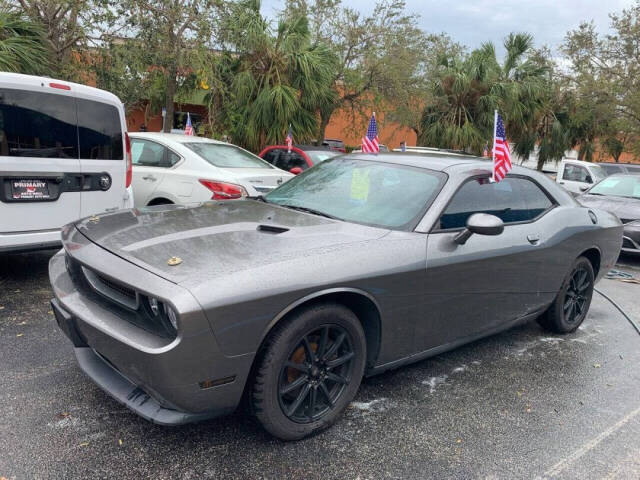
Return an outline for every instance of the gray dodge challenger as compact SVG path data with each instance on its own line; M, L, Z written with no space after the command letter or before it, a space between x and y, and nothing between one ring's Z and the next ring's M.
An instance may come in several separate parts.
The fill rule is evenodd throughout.
M244 399L263 426L274 436L287 440L301 439L334 423L354 397L362 378L429 357L532 319L557 334L575 331L587 314L595 284L616 261L622 244L622 226L616 215L581 205L543 174L517 167L500 183L491 182L491 163L473 157L431 152L424 154L347 155L322 162L262 197L208 202L190 207L172 205L120 211L87 218L66 226L62 234L64 248L50 260L50 278L55 296L52 303L58 324L72 342L79 366L102 389L139 415L158 424L173 425L197 421L233 412Z

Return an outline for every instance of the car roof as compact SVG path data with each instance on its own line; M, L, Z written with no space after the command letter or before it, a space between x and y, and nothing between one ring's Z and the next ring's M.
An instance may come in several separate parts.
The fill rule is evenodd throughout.
M353 153L345 156L348 157L373 161L398 164L440 171L450 170L455 167L455 169L465 169L469 167L476 167L484 169L491 169L491 163L486 159L470 155L454 154L447 152L383 152L378 154L360 153Z
M121 100L115 95L107 91L89 86L48 77L28 75L16 73L4 72L0 72L0 84L10 84L11 88L30 87L47 87L51 83L68 86L70 91L79 93L85 97L91 97L97 100L102 100L117 104L122 105ZM62 91L52 87L47 93L59 93Z
M130 138L137 138L162 141L167 142L182 143L212 143L222 145L232 145L228 143L204 137L192 136L174 133L154 132L129 132Z

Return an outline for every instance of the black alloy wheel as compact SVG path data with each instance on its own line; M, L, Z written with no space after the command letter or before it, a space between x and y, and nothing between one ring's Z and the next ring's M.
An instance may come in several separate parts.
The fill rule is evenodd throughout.
M573 272L567 289L565 293L563 308L563 313L568 324L574 324L582 319L587 303L591 296L592 284L590 274L584 266L579 266Z
M580 326L586 317L592 298L595 279L594 268L590 260L581 256L574 262L554 301L543 315L538 318L538 323L547 330L560 334L573 332Z
M319 432L336 422L356 395L364 372L367 355L366 337L361 322L353 311L343 305L329 302L315 304L298 310L279 323L268 336L256 359L257 363L250 394L252 412L268 432L284 441L297 440Z
M337 325L324 325L305 334L291 352L281 370L278 390L280 406L288 418L299 423L310 423L320 419L333 409L352 377L355 354L350 338L345 329Z

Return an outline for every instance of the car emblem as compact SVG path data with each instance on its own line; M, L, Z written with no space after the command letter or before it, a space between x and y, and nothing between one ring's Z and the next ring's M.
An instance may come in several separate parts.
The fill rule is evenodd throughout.
M175 266L181 264L183 260L179 257L175 257L175 256L169 259L167 263L168 263L169 266Z
M277 184L280 185L283 183L283 179L281 177L277 179Z
M94 215L95 216L91 216L88 220L92 223L97 223L101 220L100 219L98 216Z

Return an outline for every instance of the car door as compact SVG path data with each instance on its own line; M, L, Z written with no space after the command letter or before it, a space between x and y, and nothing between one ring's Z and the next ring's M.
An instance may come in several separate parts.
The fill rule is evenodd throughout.
M592 177L587 169L580 165L570 163L566 163L563 170L562 175L558 183L563 186L567 190L576 193L581 193L581 187L589 187L594 183Z
M145 206L152 200L155 192L164 179L169 165L168 150L165 146L150 140L138 138L131 138L131 143L133 170L133 182L134 203L137 208Z
M82 217L115 210L125 207L126 184L126 167L124 137L126 126L122 104L109 99L101 99L90 96L82 92L77 92L77 99L78 137L80 164L80 169L83 176L83 186L81 194L81 209Z
M4 81L0 88L0 233L37 231L58 229L80 217L80 163L78 158L77 125L75 90L57 88L57 84L20 85Z
M422 351L490 332L517 318L525 316L540 309L545 300L538 293L540 269L545 265L539 246L543 233L538 222L555 205L552 199L534 182L527 178L510 176L498 183L489 182L488 177L473 177L461 185L443 212L429 237L427 249L424 320L416 325L417 350ZM468 218L475 213L487 213L500 217L505 224L504 232L497 236L474 235L462 246L452 240L464 227Z

